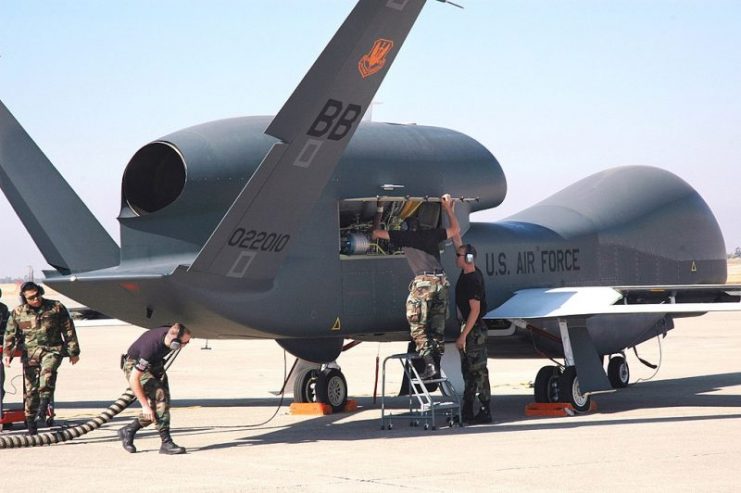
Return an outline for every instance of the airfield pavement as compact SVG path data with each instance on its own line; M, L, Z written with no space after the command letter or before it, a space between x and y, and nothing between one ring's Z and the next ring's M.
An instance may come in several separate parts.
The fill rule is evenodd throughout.
M397 422L393 430L380 430L380 403L372 403L375 357L404 351L405 343L363 343L338 359L348 379L351 396L360 402L358 412L325 416L300 416L288 414L289 397L269 424L253 426L271 417L281 401L269 392L280 387L284 372L284 354L273 341L209 341L210 350L201 350L204 340L194 339L170 369L175 442L188 448L187 456L158 455L159 439L154 430L145 430L136 437L137 455L124 452L115 432L137 412L137 404L100 429L65 444L33 448L0 450L1 491L322 491L632 491L739 491L737 469L741 456L741 314L713 314L681 321L662 343L662 367L655 378L618 392L595 396L598 412L576 417L524 417L524 406L532 400L530 384L543 360L491 360L494 424L428 431ZM118 365L118 355L143 329L127 326L79 327L83 353L79 365L62 364L57 391L58 421L72 425L92 417L118 397L126 386ZM641 356L656 363L659 359L659 344L654 340L639 347ZM631 380L652 375L630 352ZM12 393L19 367L15 361L5 386ZM399 389L399 371L389 374L389 388ZM20 395L6 395L6 406L17 406ZM393 407L403 410L406 399L396 399Z
M741 258L733 258L728 260L728 275L727 284L741 284Z

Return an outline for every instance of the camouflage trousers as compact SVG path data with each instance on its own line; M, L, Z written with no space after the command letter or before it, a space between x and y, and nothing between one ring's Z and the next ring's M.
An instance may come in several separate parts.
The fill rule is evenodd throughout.
M24 354L23 359L24 387L25 387L24 400L24 412L26 417L31 417L36 415L41 399L51 400L54 393L57 376L57 371L63 358L59 352L37 349L30 354Z
M444 347L444 332L448 309L448 292L449 284L445 276L423 275L418 275L411 282L409 288L410 292L406 302L406 314L410 327L411 337L415 344L418 353L422 356L433 354L442 354Z
M169 430L170 426L170 396L168 380L163 366L159 366L142 373L140 380L145 394L156 417L156 428L159 430ZM135 361L127 359L123 369L127 382L136 363ZM142 413L138 417L139 424L143 427L150 425L152 421L144 418Z
M488 403L491 398L489 376L487 365L488 354L486 345L487 337L486 327L480 322L471 330L466 338L466 347L465 352L461 352L461 367L465 385L463 398L465 403L473 403L477 393L479 400L483 403Z

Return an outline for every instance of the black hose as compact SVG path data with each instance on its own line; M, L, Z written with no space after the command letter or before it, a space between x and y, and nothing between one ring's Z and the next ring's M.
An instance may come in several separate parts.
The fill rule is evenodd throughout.
M40 433L36 435L22 435L0 436L0 449L11 448L21 448L55 444L60 443L77 438L94 430L99 428L125 409L137 399L129 388L110 406L94 418L82 424L52 432ZM179 354L180 348L173 352L169 353L165 360L164 370L167 371Z
M18 435L0 436L0 449L32 447L60 443L79 437L101 427L104 424L110 421L113 417L121 412L137 399L131 390L127 389L113 404L94 418L82 424L64 429L42 433L35 435Z

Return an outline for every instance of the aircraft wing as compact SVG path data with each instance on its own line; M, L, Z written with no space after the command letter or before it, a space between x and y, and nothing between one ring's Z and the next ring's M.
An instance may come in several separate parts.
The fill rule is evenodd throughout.
M569 327L569 319L602 314L688 314L695 315L713 311L741 311L741 286L721 285L693 285L683 286L567 287L526 289L518 291L502 305L486 314L483 318L517 320L554 318L558 320L563 343L566 366L575 366L579 381L581 392L596 392L613 390L602 364L602 360L586 327L577 325Z
M499 307L488 312L483 318L490 319L526 319L561 318L602 314L674 313L695 314L716 311L741 311L741 286L731 285L688 285L686 286L638 286L541 288L520 290Z
M206 243L189 270L257 281L269 281L274 277L298 230L329 180L342 154L422 8L426 0L360 0L283 107L268 127L266 133L283 141L274 145Z

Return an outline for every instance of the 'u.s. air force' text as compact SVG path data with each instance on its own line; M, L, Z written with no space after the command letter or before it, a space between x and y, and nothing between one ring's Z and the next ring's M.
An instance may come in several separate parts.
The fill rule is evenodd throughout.
M508 254L504 252L485 254L485 265L487 276L499 276L544 273L573 272L580 270L580 249L575 247L570 249L548 249L533 251L527 250Z

